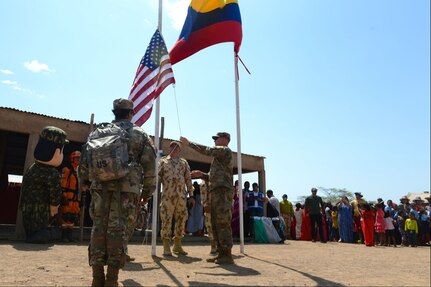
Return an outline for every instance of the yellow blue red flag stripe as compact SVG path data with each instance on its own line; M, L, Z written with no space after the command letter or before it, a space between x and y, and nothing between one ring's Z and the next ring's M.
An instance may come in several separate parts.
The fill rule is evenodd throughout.
M242 39L242 25L240 12L237 0L192 0L189 6L187 16L179 38L169 53L172 65L180 61L209 46L224 42L235 42L234 49L237 54L239 51Z

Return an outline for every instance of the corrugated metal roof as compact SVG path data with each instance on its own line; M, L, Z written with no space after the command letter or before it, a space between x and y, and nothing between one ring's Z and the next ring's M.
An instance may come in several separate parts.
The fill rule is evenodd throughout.
M42 116L48 118L50 118L62 120L72 122L80 123L85 124L90 124L83 121L76 120L72 120L64 118L60 118L52 116L42 114L31 112L21 110L13 108L5 107L1 107L0 105L0 109L2 109L16 111L28 114Z
M84 124L89 124L89 123L81 121L76 120L72 120L65 118L60 118L52 116L42 114L31 112L20 110L15 108L5 107L0 106L0 110L2 109L20 112L33 115L44 116L42 117L57 119L72 122ZM266 157L242 153L244 155L251 156L259 158L263 158L265 159ZM166 140L172 140L174 139L164 138ZM154 138L154 136L151 136L150 134L150 136Z

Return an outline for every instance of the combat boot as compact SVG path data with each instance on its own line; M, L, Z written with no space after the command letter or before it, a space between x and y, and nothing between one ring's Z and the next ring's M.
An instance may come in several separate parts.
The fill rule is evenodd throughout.
M165 239L167 238L163 239L163 256L172 256L172 254L170 248L170 239Z
M183 250L181 242L182 238L180 237L175 237L174 240L174 245L172 251L176 254L185 255L189 254L187 252Z
M218 249L218 253L217 256L210 258L206 259L207 262L211 263L215 263L217 259L221 256L223 256L223 249Z
M104 269L103 265L93 265L92 268L93 277L91 287L103 287L105 283L105 278Z
M217 254L217 245L215 240L210 240L211 247L210 254L213 255Z
M135 258L130 256L127 254L126 255L126 262L131 262L135 261Z
M234 264L234 261L232 257L231 251L230 247L229 249L224 249L221 256L218 256L218 257L215 261L216 264Z
M118 278L119 268L114 267L112 266L108 266L107 270L106 279L104 285L104 287L121 287L124 285L118 282Z

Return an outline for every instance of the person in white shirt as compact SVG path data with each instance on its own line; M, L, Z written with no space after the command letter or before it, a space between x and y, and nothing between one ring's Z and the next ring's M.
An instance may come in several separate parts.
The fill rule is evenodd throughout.
M299 241L300 237L302 222L302 215L303 211L301 203L297 202L295 206L294 215L296 223L295 228L295 235L297 241L298 239Z
M272 190L268 190L267 193L268 200L271 205L276 209L279 215L280 215L280 204L278 199L273 195L273 191Z
M386 246L390 246L391 240L392 240L394 247L396 247L395 234L394 219L390 216L390 212L388 211L386 211L384 217L385 230L386 240Z

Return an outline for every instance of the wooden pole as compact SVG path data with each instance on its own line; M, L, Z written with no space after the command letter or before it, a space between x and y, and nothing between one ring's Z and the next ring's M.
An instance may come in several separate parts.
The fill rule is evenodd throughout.
M78 191L81 196L80 195L82 206L81 205L80 216L80 242L83 242L83 228L85 212L86 205L86 191L84 191L85 193L83 193L81 183L78 183ZM94 119L94 115L92 112L91 116L89 129L89 133L91 133L93 131Z

